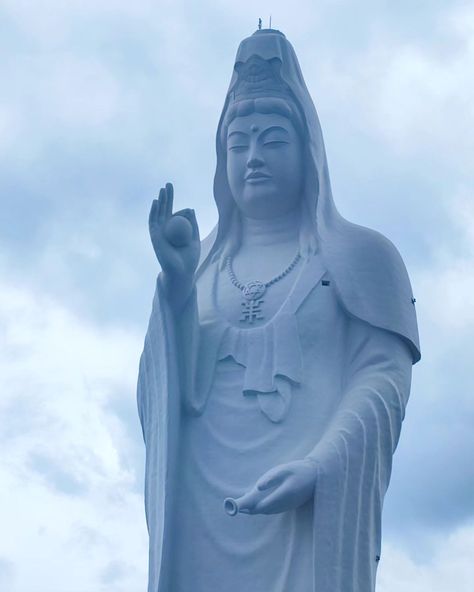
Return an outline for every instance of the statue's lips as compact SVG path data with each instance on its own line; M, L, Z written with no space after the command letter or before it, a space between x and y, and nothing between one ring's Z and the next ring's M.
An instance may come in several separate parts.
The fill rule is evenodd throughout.
M258 172L253 172L255 173L251 173L244 179L248 182L253 184L256 183L265 181L271 178L271 176Z

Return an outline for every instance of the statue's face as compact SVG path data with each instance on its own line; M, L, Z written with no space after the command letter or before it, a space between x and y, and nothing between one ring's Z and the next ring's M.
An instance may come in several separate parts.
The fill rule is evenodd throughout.
M272 114L253 113L249 115L234 118L229 125L227 135L227 173L229 185L235 202L244 216L260 219L281 216L295 209L299 204L301 198L303 183L303 152L301 140L291 121L282 115Z

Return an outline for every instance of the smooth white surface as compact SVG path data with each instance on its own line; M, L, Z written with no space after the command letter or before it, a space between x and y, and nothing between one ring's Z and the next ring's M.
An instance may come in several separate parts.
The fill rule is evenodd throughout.
M304 189L288 216L281 218L269 207L251 205L279 194L233 182L233 194L227 185L226 142L219 124L215 195L220 214L218 231L204 243L196 290L193 286L197 242L171 252L160 236L160 228L172 213L172 188L164 189L150 216L150 229L157 257L165 263L158 285L141 363L138 390L139 409L147 449L146 504L150 543L150 592L206 592L219 589L287 592L372 592L380 553L381 510L410 387L411 365L419 356L414 312L407 274L394 246L378 234L343 220L333 206L320 128L290 45L276 32L261 32L244 42L237 54L244 60L255 52L269 60L276 51L304 111L309 134L299 136L306 155ZM243 280L267 279L288 266L288 254L299 248L304 256L301 264L265 293L265 318L249 328L238 320L242 296L230 281L223 264L228 255L236 258L236 268ZM260 169L274 177L271 159L251 141L239 149L251 152L244 166L237 166L233 172ZM260 128L271 124L272 113L262 119L257 111L245 122ZM224 499L235 498L240 511L233 519L224 512ZM317 230L308 240L308 217L313 213ZM192 215L187 215L197 237L197 225ZM292 146L277 149L297 151L296 138ZM281 114L275 114L274 125L281 124ZM261 275L248 277L249 269Z

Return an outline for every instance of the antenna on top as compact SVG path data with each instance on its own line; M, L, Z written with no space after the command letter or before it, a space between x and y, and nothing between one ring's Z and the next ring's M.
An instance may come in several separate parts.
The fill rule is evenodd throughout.
M272 27L272 17L270 14L269 23L269 29L273 28Z
M260 17L258 20L258 29L261 30L262 28L262 20Z

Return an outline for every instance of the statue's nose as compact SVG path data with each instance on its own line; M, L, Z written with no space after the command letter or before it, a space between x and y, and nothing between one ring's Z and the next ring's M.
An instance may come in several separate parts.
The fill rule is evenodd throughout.
M258 155L254 153L249 155L249 158L247 162L247 167L253 169L253 168L257 168L263 166L264 162L262 158Z
M263 161L261 158L253 157L254 158L249 158L249 160L247 162L247 167L250 169L255 169L259 167L263 166Z
M264 165L265 163L261 153L261 147L254 137L250 143L247 164L247 168L252 169L260 167Z

